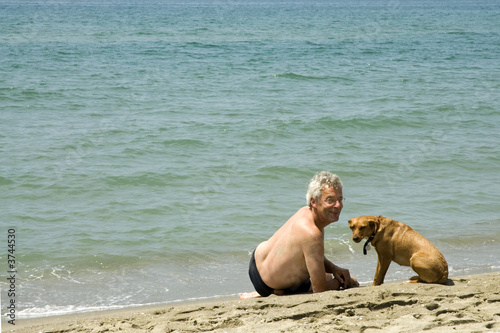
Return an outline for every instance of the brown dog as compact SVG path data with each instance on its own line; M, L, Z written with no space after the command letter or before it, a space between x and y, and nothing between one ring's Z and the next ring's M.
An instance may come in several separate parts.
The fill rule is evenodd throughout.
M419 275L410 279L410 282L421 282L446 284L448 277L448 265L443 255L431 242L404 223L380 216L360 216L349 220L349 226L353 234L352 238L354 242L358 243L365 238L369 238L365 244L364 253L366 254L366 247L370 241L377 251L378 257L377 266L373 283L372 285L381 285L392 260L402 266L409 266Z

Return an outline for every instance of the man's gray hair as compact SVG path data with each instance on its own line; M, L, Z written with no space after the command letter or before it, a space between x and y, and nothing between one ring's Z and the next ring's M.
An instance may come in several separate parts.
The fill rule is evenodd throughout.
M311 198L313 198L317 201L319 201L321 197L324 187L327 186L331 187L335 189L342 189L343 185L342 182L338 176L327 171L321 171L314 176L309 182L307 191L306 196L307 205L311 208Z

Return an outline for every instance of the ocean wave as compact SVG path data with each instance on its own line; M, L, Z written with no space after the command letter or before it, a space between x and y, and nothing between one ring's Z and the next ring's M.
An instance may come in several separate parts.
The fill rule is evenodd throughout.
M12 184L15 182L7 178L0 176L0 185L7 185Z
M346 77L330 76L320 76L304 75L298 74L291 72L285 72L287 73L273 74L272 77L279 78L283 78L297 80L326 80L345 81L354 82L354 80Z
M239 297L240 293L235 293L231 294L219 294L211 296L207 296L193 297L177 299L164 302L138 303L119 305L104 305L100 306L84 305L70 305L64 306L50 305L46 305L42 307L30 307L19 311L18 314L20 319L30 319L64 315L77 314L114 310L131 309L140 307L159 306L166 306L183 302L215 300L230 297Z
M375 114L371 115L357 115L339 119L329 116L320 118L307 122L308 128L338 128L344 130L344 131L350 128L358 131L369 130L378 130L383 129L387 131L391 128L418 128L427 121L423 118L417 117L412 117L405 115L394 115Z
M167 147L176 147L188 149L195 148L205 148L210 146L210 144L205 141L194 139L171 139L167 140L163 140L162 144Z
M293 167L286 166L282 165L274 165L272 166L267 166L259 168L256 175L258 178L271 179L288 179L292 178L301 179L307 179L312 176L310 170Z
M21 310L18 313L20 319L40 318L52 316L56 316L63 315L84 313L91 312L95 312L109 310L116 310L123 309L129 307L135 307L133 305L103 306L70 305L66 306L46 305L42 307L32 307ZM140 306L138 303L136 306Z
M171 181L172 176L168 173L142 172L144 173L137 172L137 173L126 175L112 176L108 176L104 178L104 182L109 185L116 186L126 186L133 185L131 186L144 185L154 187L167 186Z

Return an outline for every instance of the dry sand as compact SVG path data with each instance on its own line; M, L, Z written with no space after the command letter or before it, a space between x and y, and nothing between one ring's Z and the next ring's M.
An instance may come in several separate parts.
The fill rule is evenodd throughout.
M15 327L3 322L3 332L208 332L384 332L500 332L500 272L452 278L447 285L389 283L375 287L368 286L342 291L333 291L324 293L262 298L247 300L231 299L137 308L132 309L25 320L19 320Z

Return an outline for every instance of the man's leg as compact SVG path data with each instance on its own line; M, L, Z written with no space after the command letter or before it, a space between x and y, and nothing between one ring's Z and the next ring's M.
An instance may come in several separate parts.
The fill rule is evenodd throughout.
M327 290L339 290L340 288L340 282L336 279L335 279L331 273L326 273L326 282Z
M340 290L340 289L342 285L338 280L334 278L332 274L328 273L326 273L326 278L327 290ZM355 278L351 276L351 279L348 288L357 287L359 287L359 284Z

